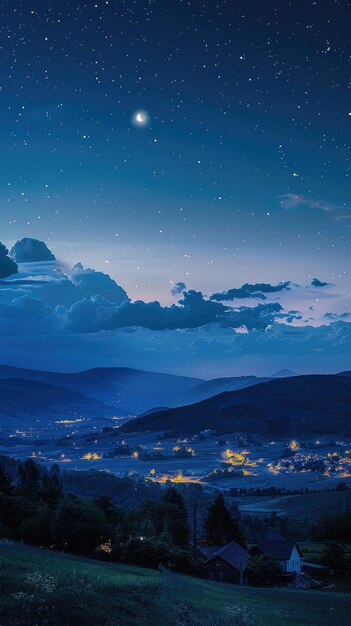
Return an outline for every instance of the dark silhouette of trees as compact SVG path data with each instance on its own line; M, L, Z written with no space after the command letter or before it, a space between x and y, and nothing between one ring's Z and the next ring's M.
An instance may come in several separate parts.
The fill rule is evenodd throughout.
M206 540L208 545L224 545L233 540L241 545L245 545L245 537L238 522L231 514L229 510L226 506L222 494L218 494L213 503L208 509L207 515L205 520L204 527Z
M282 582L283 572L281 567L278 562L266 556L257 553L251 555L249 559L248 565L245 571L249 583L256 586L272 586L277 585Z
M169 511L167 528L175 544L181 547L186 547L189 543L190 531L188 521L188 516L183 497L173 486L167 489L162 498L163 503L170 505Z
M14 490L14 488L11 476L5 471L4 467L0 465L0 493L6 495L12 495Z
M53 516L52 525L55 546L60 549L75 553L84 554L92 554L99 545L111 539L112 529L102 511L97 508L92 502L81 500L73 496L67 496L58 506Z
M351 535L351 510L350 510L340 514L323 516L311 527L311 538L316 541L326 541L349 542Z
M344 547L340 544L333 541L326 545L322 558L322 562L327 565L338 573L346 575L351 569L351 563L349 563L346 557L346 553Z
M18 472L19 480L19 484L17 488L17 492L22 495L31 498L34 502L34 500L38 500L39 496L40 484L40 467L31 459L29 459L19 466Z

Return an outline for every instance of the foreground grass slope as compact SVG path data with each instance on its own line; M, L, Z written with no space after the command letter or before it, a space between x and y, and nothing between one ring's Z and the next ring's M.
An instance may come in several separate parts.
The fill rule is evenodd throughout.
M101 562L41 550L17 544L0 542L0 625L5 626L97 626L137 625L212 626L265 626L320 625L346 626L350 623L351 595L332 592L242 588L184 577L165 572L161 573L145 569Z

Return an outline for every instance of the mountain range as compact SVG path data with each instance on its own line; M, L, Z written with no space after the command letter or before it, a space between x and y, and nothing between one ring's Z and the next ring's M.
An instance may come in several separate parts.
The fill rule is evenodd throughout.
M25 425L37 418L44 419L55 419L65 414L69 418L79 413L88 417L119 415L117 416L137 415L152 411L157 407L176 407L195 403L224 391L239 389L256 383L262 379L252 376L222 378L206 381L201 379L125 368L97 368L75 373L65 373L51 372L0 365L0 415L2 426L6 425L7 420L15 419Z
M189 406L163 410L140 417L121 427L122 432L147 431L168 431L175 435L193 434L209 429L219 433L228 433L236 431L250 433L259 433L268 437L281 436L301 436L327 433L339 435L351 435L351 371L340 374L324 375L311 375L280 378L259 383L240 390L225 392Z
M48 425L59 419L76 419L82 417L100 421L115 415L115 409L93 398L85 396L78 392L62 388L38 381L12 378L0 380L0 424L2 430L14 430L31 426L36 428Z
M70 419L83 416L97 426L114 416L140 416L122 426L121 432L142 431L168 431L176 434L195 433L208 429L221 433L237 431L262 433L267 436L332 433L341 435L350 433L351 393L351 372L343 372L339 374L298 376L288 370L283 370L265 378L250 376L219 378L206 381L201 379L123 368L97 368L75 373L62 373L16 368L4 365L0 369L0 422L3 430L11 430L18 427L49 423L59 419Z

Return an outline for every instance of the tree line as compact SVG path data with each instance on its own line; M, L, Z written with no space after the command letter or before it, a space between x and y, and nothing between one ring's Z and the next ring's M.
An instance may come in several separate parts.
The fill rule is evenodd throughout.
M187 509L182 495L172 486L166 489L159 501L145 500L133 509L118 508L110 496L104 495L93 498L81 498L71 493L64 493L60 479L60 474L54 465L49 472L30 459L18 466L18 481L14 481L0 464L0 536L46 548L133 564L157 567L162 563L178 571L197 572L201 566L194 554L191 538ZM204 525L205 540L210 545L223 545L233 539L244 545L245 539L239 524L225 505L223 497L219 494L208 509Z

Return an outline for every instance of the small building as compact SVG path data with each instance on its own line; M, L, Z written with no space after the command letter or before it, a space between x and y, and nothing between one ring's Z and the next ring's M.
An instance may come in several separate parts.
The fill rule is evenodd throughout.
M302 566L303 572L311 576L316 577L321 577L330 576L334 574L334 570L330 568L326 565L309 562L303 561Z
M301 573L302 569L302 560L303 556L298 546L294 541L288 540L275 531L271 532L265 540L258 544L258 548L260 552L278 562L285 573Z
M236 584L244 584L244 574L248 559L248 551L232 540L231 542L224 546L202 547L202 553L207 559L205 566L209 579Z

